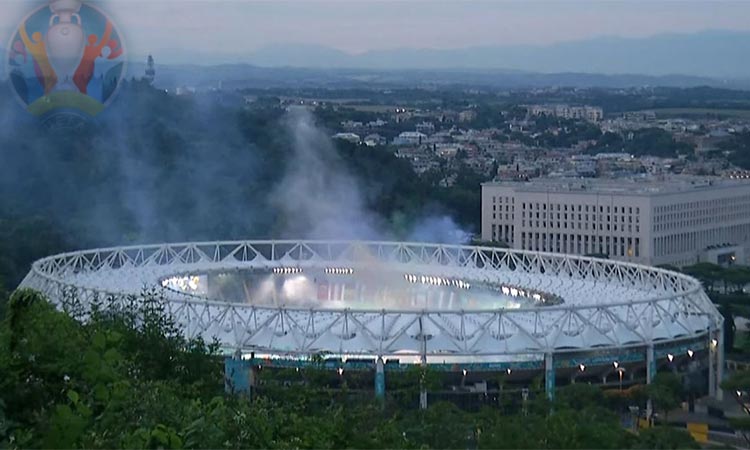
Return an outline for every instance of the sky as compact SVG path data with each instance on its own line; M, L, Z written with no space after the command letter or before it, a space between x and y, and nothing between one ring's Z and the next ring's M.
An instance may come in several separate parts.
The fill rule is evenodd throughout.
M750 1L649 0L608 1L538 0L510 1L455 0L451 1L420 0L398 1L341 0L336 1L299 0L99 0L95 2L106 10L126 37L130 54L164 53L172 49L191 50L198 53L241 55L270 45L299 43L327 46L352 53L398 48L459 48L473 46L516 45L520 44L541 45L596 38L602 36L643 37L664 33L689 33L707 30L750 31ZM32 8L46 2L31 0L0 0L0 39L6 42L23 16Z

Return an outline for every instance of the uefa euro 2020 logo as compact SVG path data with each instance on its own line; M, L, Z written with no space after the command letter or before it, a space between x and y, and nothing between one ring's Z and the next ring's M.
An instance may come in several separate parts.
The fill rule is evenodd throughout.
M73 126L97 115L112 101L125 74L126 66L123 39L113 22L98 8L78 0L51 0L30 13L21 23L9 43L7 67L12 89L27 110L51 127L63 127Z

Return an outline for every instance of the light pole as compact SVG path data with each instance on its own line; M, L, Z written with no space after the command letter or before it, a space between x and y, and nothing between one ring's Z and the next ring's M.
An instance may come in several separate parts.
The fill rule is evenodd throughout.
M619 367L618 366L617 371L619 374L619 390L622 391L623 387L623 377L625 370L625 368L623 367Z

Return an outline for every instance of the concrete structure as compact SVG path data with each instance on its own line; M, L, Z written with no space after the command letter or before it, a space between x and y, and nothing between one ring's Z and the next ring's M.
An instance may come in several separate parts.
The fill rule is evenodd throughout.
M602 120L604 115L602 108L587 105L583 106L572 106L561 104L559 105L531 105L527 106L529 113L534 116L547 115L567 119L572 119L585 120L593 122L597 122Z
M398 146L403 145L418 145L422 144L427 137L424 133L407 131L399 134L399 136L394 139L393 144Z
M424 122L417 124L415 128L417 132L427 135L432 135L435 131L435 125L430 122Z
M469 122L475 120L477 116L477 112L474 110L463 110L465 111L461 111L458 115L458 118L459 122Z
M347 141L356 144L360 143L360 136L354 133L347 132L345 133L338 133L332 136L333 139L335 139Z
M612 180L592 179L536 179L530 182L491 182L482 185L482 239L488 241L503 241L513 249L555 252L584 255L589 254L607 255L609 258L651 265L668 264L682 266L704 261L729 264L748 264L750 240L750 181L677 176L662 180L641 178Z
M376 133L368 135L364 138L364 142L366 146L371 147L386 145L387 141L386 138Z

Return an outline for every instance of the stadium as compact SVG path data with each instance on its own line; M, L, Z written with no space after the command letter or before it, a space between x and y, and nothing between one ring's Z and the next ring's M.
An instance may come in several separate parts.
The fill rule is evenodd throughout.
M368 370L379 374L420 364L476 382L498 372L521 384L543 375L548 396L553 397L556 385L583 380L596 383L650 382L658 370L681 370L689 366L705 374L705 392L720 397L723 359L723 319L695 278L667 270L604 259L486 247L394 242L240 241L152 245L91 250L52 256L35 262L20 286L37 290L58 306L73 296L84 305L99 304L122 307L145 291L157 292L164 297L166 308L187 335L219 340L234 367L297 368L319 363L333 371ZM384 390L382 376L376 376L376 392Z

